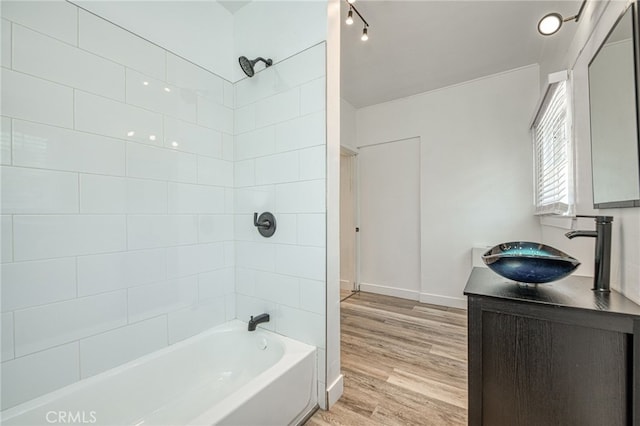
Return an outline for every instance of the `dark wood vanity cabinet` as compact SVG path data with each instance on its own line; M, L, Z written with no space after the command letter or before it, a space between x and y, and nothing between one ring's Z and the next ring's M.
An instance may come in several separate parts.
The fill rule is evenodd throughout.
M484 268L474 268L465 289L468 299L469 425L502 426L590 426L640 425L640 306L616 292L602 294L591 291L591 278L572 277L553 283L541 285L520 285L509 281Z

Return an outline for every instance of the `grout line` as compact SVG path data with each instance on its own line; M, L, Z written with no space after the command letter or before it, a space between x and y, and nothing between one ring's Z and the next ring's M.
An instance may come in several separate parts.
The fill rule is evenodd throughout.
M195 185L204 187L226 189L235 189L232 187L221 185L216 185L197 183L196 181L174 180L169 180L157 178L122 175L118 175L94 172L86 171L73 170L55 169L40 167L17 165L5 165L2 167L9 167L23 169L48 171L56 173L68 173L70 174L77 173L94 176L98 176L114 178L120 178L134 180L138 180L162 183L172 183L182 185ZM165 213L135 213L138 214L167 214ZM323 180L321 179L313 179L316 180Z
M67 346L80 341L78 340L71 340L73 341L68 341L63 343L55 344L52 346L41 349L27 353L17 356L16 353L16 349L14 345L14 360L17 359L23 358L40 353L48 351L54 349L59 348L63 346ZM15 335L14 337L14 343L15 341ZM13 360L9 360L7 361L11 361ZM86 336L89 337L91 336Z

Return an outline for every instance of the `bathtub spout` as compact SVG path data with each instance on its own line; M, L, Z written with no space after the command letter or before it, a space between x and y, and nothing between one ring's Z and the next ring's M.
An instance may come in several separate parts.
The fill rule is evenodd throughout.
M257 316L254 318L252 315L251 317L248 324L248 331L254 331L259 323L268 322L269 322L270 318L269 314L264 313Z

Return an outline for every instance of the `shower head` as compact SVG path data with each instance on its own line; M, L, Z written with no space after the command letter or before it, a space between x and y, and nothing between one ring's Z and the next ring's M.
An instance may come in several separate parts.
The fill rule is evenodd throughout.
M239 59L239 63L242 69L247 76L252 78L255 73L254 67L257 62L260 61L264 62L267 67L271 66L273 62L272 59L266 59L266 60L261 57L259 57L253 60L249 60L246 56L240 56Z

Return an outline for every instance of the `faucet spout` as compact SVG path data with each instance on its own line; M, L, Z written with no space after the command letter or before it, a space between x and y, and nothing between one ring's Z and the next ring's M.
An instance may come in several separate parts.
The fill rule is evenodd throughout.
M606 293L610 292L610 268L611 246L611 238L613 217L609 216L576 216L579 217L591 217L595 219L596 231L578 230L568 232L564 235L570 239L577 237L592 237L596 239L594 261L595 265L594 270L594 286L592 290Z
M266 313L264 313L259 315L254 318L252 315L248 323L248 331L253 331L255 330L257 325L264 322L269 322L270 320L270 315Z
M567 238L572 239L576 237L592 237L597 238L598 234L596 231L576 230L568 232L565 235Z

